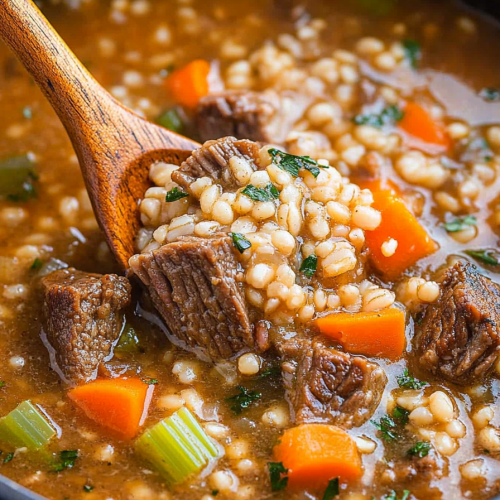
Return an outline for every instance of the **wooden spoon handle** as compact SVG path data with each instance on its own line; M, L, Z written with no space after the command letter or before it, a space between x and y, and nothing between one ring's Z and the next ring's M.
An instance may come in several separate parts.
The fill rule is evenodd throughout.
M48 22L40 11L31 0L0 0L0 36L15 53L27 69L53 106L65 126L68 130L71 121L73 125L99 121L97 116L103 103L112 98L94 79Z

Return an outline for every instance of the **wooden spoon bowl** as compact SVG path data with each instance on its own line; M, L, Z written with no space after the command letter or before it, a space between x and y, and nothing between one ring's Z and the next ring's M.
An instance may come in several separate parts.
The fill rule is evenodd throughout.
M31 0L0 0L0 36L15 53L47 97L66 129L77 155L96 218L116 259L124 269L128 269L128 260L135 253L134 240L140 225L138 205L149 185L148 174L150 165L157 161L179 164L189 156L192 150L200 147L198 143L147 121L122 105L103 88L97 82L71 51Z

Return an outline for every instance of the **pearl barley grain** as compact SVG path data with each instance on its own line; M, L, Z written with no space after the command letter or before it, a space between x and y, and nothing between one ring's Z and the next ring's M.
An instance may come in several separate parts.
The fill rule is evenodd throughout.
M260 369L261 363L260 358L256 355L252 353L248 353L239 357L238 362L238 369L242 375L254 375L258 373Z

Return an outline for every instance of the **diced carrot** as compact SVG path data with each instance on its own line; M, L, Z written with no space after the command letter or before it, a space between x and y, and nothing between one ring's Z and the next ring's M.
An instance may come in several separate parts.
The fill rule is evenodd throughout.
M209 93L209 83L208 79L210 71L210 63L204 60L194 60L185 66L171 73L166 80L166 84L176 102L188 108L195 108L201 98Z
M286 430L273 450L274 458L277 462L281 462L288 471L288 488L325 488L329 480L338 477L343 481L355 480L362 475L362 468L361 459L354 440L343 430L335 426L323 424L303 424Z
M409 210L394 189L387 185L379 182L372 182L368 186L372 191L374 199L373 207L381 212L382 216L381 224L374 230L365 232L366 245L370 252L370 259L375 268L379 270L388 279L395 279L403 272L422 258L434 253L438 248L437 244L428 234L424 228ZM398 243L395 252L389 256L382 255L382 244L389 241L391 238Z
M379 311L352 313L333 313L317 319L316 323L321 333L340 342L348 353L387 358L391 360L396 360L403 354L405 347L405 315L402 310L395 308L389 308Z
M398 122L398 127L403 130L408 134L426 143L441 147L447 150L450 146L450 139L443 125L439 124L422 106L413 102L408 102L404 110L404 117Z
M67 394L85 413L90 419L109 429L120 438L133 439L146 418L149 405L151 401L155 385L145 383L138 378L118 379L99 379L93 382L74 388Z

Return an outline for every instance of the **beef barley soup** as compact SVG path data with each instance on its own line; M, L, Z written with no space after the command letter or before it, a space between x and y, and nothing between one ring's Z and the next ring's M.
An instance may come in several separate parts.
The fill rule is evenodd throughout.
M58 119L15 57L0 44L0 473L52 500L160 500L277 499L401 500L490 499L500 492L500 35L499 26L453 2L378 0L293 2L284 0L231 1L172 0L38 1L44 13L91 72L120 102L151 120L203 143L181 166L158 162L148 169L151 185L140 202L136 252L125 275L117 266L96 223L73 150Z

